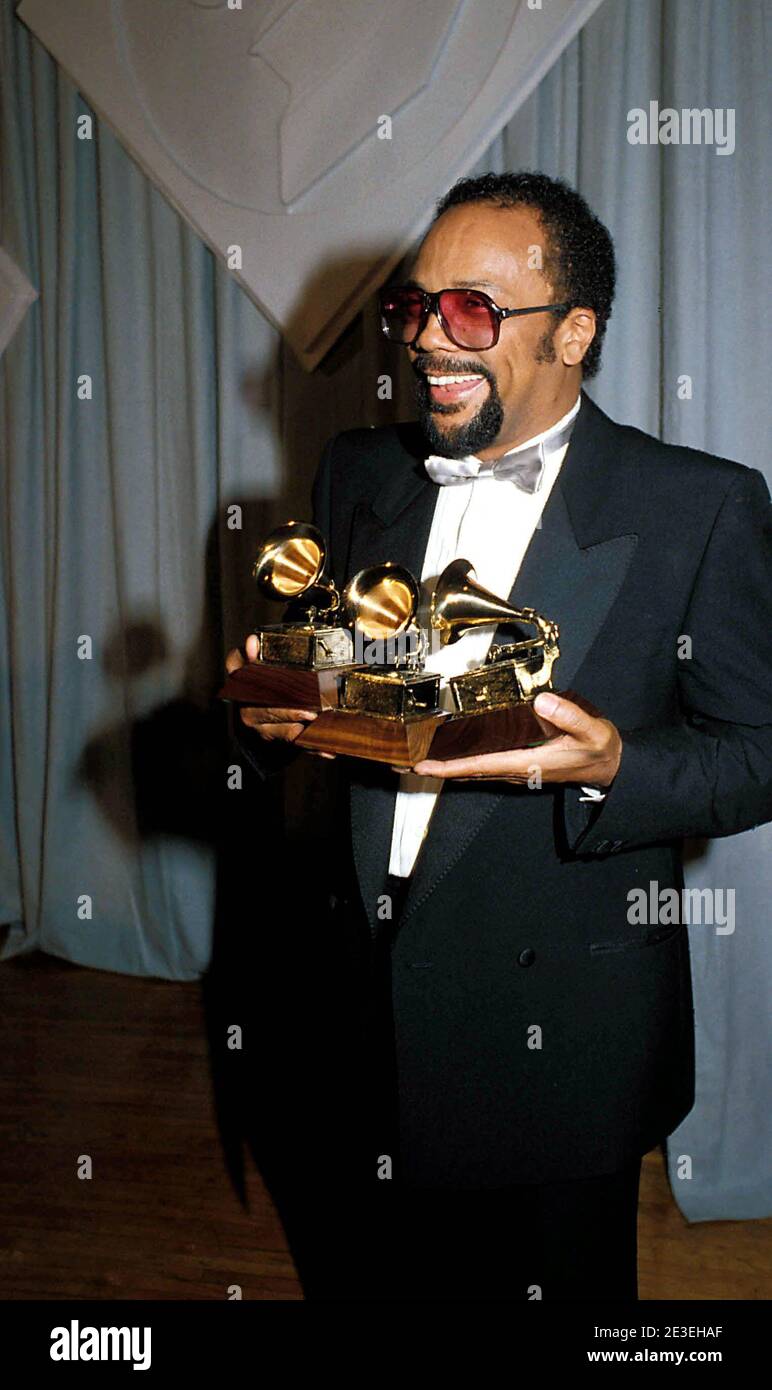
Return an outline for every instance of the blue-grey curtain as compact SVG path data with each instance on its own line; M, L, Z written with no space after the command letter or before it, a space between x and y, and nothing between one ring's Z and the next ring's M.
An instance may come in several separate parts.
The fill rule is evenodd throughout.
M92 140L78 139L77 118L90 108L15 16L12 0L0 0L2 127L0 134L1 242L41 292L3 357L0 395L3 498L0 634L0 923L5 924L2 958L38 947L84 965L182 980L198 979L210 961L215 837L211 807L228 780L228 754L211 709L224 651L240 642L253 617L248 564L257 541L275 521L308 513L308 489L323 441L339 429L404 417L412 407L404 363L382 342L372 309L365 312L318 371L304 375L271 327L95 117ZM660 435L769 470L763 267L770 229L769 4L755 0L607 0L475 169L533 167L571 179L613 231L621 264L618 298L593 396L611 415ZM698 1092L695 1110L669 1144L675 1198L690 1219L762 1216L772 1213L768 1095L771 833L763 829L689 850L689 884L736 890L736 926L732 935L691 927L697 1022ZM733 109L737 148L724 156L715 147L629 144L628 113L655 100L663 107ZM377 389L383 372L394 377L391 400Z

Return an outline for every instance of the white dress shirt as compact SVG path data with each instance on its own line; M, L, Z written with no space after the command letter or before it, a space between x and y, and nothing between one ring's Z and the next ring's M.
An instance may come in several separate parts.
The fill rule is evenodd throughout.
M579 396L569 412L551 427L508 453L507 457L540 443L544 467L539 487L532 493L524 492L515 482L495 479L483 460L479 476L439 488L421 576L422 591L419 622L426 631L431 594L440 574L453 559L464 558L473 565L478 582L507 601L562 464L568 445L562 432L578 413L581 401ZM407 773L402 775L396 800L389 868L390 874L406 878L412 873L444 780ZM430 653L426 661L426 670L442 674L441 697L444 709L454 709L447 679L484 663L496 628L495 623L474 629L454 643ZM558 449L549 447L552 437L558 439Z

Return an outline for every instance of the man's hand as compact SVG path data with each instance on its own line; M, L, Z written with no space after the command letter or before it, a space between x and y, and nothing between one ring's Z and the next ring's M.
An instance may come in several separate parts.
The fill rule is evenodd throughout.
M561 736L542 746L535 748L506 751L444 761L425 760L416 764L413 770L418 775L461 780L482 778L527 783L536 765L543 782L575 783L609 787L614 780L621 761L622 739L614 724L604 718L590 716L575 704L550 692L542 692L534 701L534 710L564 732Z
M280 740L293 741L302 733L307 723L317 717L317 712L297 709L277 708L269 708L241 705L239 709L242 721L268 741ZM246 662L240 649L233 649L226 657L226 670L229 675L249 662L255 662L259 654L259 640L256 634L250 634L245 641ZM319 756L330 757L334 755L322 754Z

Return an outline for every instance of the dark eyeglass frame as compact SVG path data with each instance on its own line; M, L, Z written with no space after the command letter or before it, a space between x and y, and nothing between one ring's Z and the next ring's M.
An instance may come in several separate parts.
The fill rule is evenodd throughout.
M434 312L446 337L458 347L474 351L486 351L496 346L499 340L501 322L509 318L543 312L568 312L570 304L558 303L520 308L501 308L485 293L472 287L449 287L437 292L429 292L413 285L399 285L381 288L378 295L382 330L387 338L404 346L412 346L425 328L430 314ZM448 292L458 294L470 293L483 300L491 317L492 342L483 347L461 342L453 335L440 307L441 297ZM416 332L411 341L391 337L385 315L384 301L402 291L420 297L422 304L422 312Z

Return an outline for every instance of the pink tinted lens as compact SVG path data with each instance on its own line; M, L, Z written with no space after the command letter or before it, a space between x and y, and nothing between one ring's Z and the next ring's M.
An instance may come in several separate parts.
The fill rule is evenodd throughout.
M496 336L496 322L491 305L486 296L476 292L462 289L445 290L440 297L439 306L442 317L457 345L474 349L481 349L492 346Z
M423 299L420 293L409 290L401 290L391 294L384 292L381 301L381 311L388 335L394 341L409 343L416 337L423 314Z

